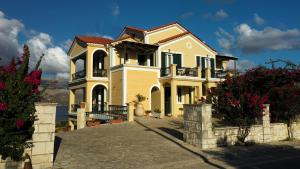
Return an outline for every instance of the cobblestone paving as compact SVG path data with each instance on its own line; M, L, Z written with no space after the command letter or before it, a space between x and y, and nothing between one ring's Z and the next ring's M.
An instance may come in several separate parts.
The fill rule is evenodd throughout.
M62 133L57 133L57 141L61 140L57 155L55 159L54 166L55 169L61 168L66 169L125 169L129 168L140 169L138 168L147 169L195 169L202 168L209 169L214 167L207 164L198 156L184 149L165 138L149 130L134 122L130 123L108 125L104 125L94 128L87 128L72 132Z

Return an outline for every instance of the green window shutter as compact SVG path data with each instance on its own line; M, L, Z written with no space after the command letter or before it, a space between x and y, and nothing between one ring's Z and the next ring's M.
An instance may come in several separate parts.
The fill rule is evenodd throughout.
M202 69L205 69L205 57L201 57L201 63Z
M173 64L177 64L177 67L182 67L182 59L181 54L173 54Z
M164 68L166 67L166 52L161 52L161 67Z
M196 67L202 66L201 65L201 57L200 56L196 56Z
M214 60L216 60L212 58L210 59L211 73L211 77L214 78L215 78L215 64Z

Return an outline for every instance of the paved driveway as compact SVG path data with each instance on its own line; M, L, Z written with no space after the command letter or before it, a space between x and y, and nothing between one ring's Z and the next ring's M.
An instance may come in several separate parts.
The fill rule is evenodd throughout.
M129 168L140 169L178 169L182 168L187 169L192 169L203 168L207 169L216 168L202 161L202 158L181 147L169 140L161 136L134 122L130 123L108 125L104 125L94 128L87 128L72 132L63 133L59 133L56 135L58 152L55 158L54 168L75 169L99 169L103 168L112 169L124 169Z

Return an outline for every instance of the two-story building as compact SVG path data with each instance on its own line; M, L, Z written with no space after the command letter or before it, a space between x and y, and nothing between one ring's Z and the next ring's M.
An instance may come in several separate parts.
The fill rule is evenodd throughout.
M177 116L183 114L182 110L183 104L192 104L206 95L208 89L216 86L218 82L224 78L224 73L227 69L228 61L231 60L237 61L235 57L221 55L196 36L177 22L147 30L126 26L118 37L114 40L98 37L76 36L72 44L68 53L70 57L70 67L69 98L69 111L71 112L75 105L85 101L86 105L86 112L99 111L103 111L107 109L108 105L124 105L135 100L135 95L140 94L147 98L143 103L145 109L151 111L158 109L165 115ZM80 62L84 66L78 66Z

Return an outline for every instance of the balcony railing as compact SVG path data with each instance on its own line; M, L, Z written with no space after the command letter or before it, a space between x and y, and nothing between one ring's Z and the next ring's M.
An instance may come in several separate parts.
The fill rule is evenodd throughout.
M197 68L181 67L176 67L176 75L181 76L197 77L198 76L198 72Z
M93 70L93 76L96 77L107 77L107 69L101 69L97 70Z
M86 76L86 70L81 70L83 71L79 71L77 72L72 74L72 79L74 80L78 79L83 78Z
M229 71L223 70L216 70L214 74L214 77L217 78L225 78L227 76L228 72Z

